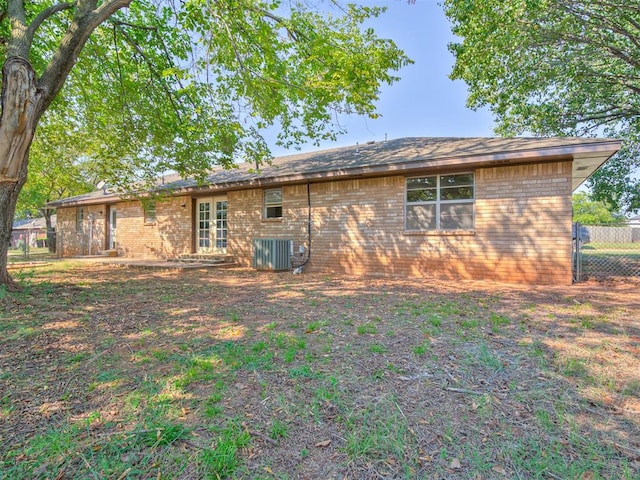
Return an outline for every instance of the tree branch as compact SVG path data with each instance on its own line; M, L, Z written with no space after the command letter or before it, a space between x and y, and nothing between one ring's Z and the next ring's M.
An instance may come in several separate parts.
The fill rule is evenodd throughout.
M242 71L246 72L250 71L245 66L242 58L237 47L236 43L230 28L227 23L217 12L213 12L213 15L218 18L218 19L224 27L227 33L229 40L234 51L235 56Z
M640 112L632 110L626 110L622 111L612 112L608 113L604 112L600 114L583 114L576 112L569 112L563 115L564 117L572 119L572 124L576 126L582 123L595 123L594 127L597 127L622 120L631 116L637 116Z
M549 35L551 39L570 41L579 45L586 45L607 51L614 57L616 57L635 69L640 70L640 61L636 60L621 49L616 46L592 40L583 36L579 36L564 32L548 29L543 30Z
M179 120L182 121L182 116L170 90L165 84L160 74L156 73L155 67L149 58L145 54L141 47L129 36L127 32L121 29L121 33L125 39L144 60L147 65L152 76L156 78L161 87L165 92Z
M122 92L122 98L123 104L125 108L122 109L122 116L123 126L126 126L127 121L127 117L125 114L125 109L131 116L130 108L127 99L126 95L126 91L123 84L123 77L119 51L117 39L117 28L115 24L112 25L113 31L113 37L116 60L118 71L118 78Z
M60 3L52 6L40 12L28 27L27 32L30 42L31 42L35 33L45 20L50 17L61 11L69 9L74 7L77 4L75 3Z
M131 23L118 20L113 20L113 19L109 21L114 25L119 26L125 26L141 30L157 32L157 27L153 27L149 26L133 24Z
M614 86L616 85L628 90L635 94L640 95L640 76L625 73L621 74L607 73L606 72L610 65L593 64L595 65L582 65L583 68L579 68L577 71L577 75L581 77L586 77L594 79L596 82L601 83L603 87L607 85Z
M254 8L249 6L248 9L274 21L277 24L283 27L287 32L289 36L293 41L298 42L299 40L299 36L307 40L309 39L303 34L297 30L290 28L289 22L285 18L281 17L263 9Z
M636 48L640 48L640 44L636 34L629 32L622 26L614 21L613 18L602 15L595 12L586 10L582 11L579 10L573 5L566 4L564 8L571 15L577 17L583 15L592 21L592 25L599 31L609 29L630 41Z
M7 11L10 23L10 31L9 40L6 53L6 58L17 57L28 61L30 44L27 38L26 16L23 0L8 0Z
M27 24L26 23L26 15L24 7L24 4L22 0L9 0L7 7L7 12L13 27L14 22L18 22L23 25Z
M627 2L627 1L615 3L609 2L608 1L590 0L590 4L599 6L604 7L609 7L617 9L624 9L624 8L640 13L640 7L634 6L633 2Z
M78 0L78 10L82 16L90 12L96 10L97 6L97 0Z
M95 29L118 10L128 7L132 0L107 0L95 9L89 9L96 4L96 0L79 0L75 16L68 28L50 62L40 79L39 86L42 92L39 108L40 115L47 109L64 83L88 39Z
M225 29L232 46L235 56L238 62L239 66L243 73L248 74L249 77L253 77L268 83L284 85L288 87L302 91L306 91L304 87L290 83L285 80L279 80L267 78L252 69L247 67L239 51L231 29L226 21L221 16L216 13L214 13ZM238 30L242 30L243 26L238 26Z

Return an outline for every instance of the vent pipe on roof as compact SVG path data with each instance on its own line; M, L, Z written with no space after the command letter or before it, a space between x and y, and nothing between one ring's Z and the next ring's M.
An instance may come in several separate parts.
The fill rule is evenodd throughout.
M359 142L356 142L356 149L355 153L358 154L360 153L359 148Z

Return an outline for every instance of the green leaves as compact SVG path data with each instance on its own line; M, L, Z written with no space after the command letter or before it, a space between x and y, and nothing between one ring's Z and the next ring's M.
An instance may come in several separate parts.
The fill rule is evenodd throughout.
M462 40L449 46L457 59L450 78L464 80L469 86L468 105L472 108L487 106L494 112L498 123L497 132L504 135L531 133L538 135L609 135L620 136L633 140L640 132L640 33L640 10L635 2L619 0L447 0L444 4L446 14L453 23L453 32Z
M625 220L618 214L613 213L605 203L593 199L585 193L577 193L572 196L573 218L573 222L578 222L585 225L622 224Z
M43 119L47 124L66 125L75 142L70 153L93 161L96 176L117 187L141 189L154 184L159 174L168 171L202 179L213 166L231 167L243 159L258 164L271 158L263 136L267 128L278 127L277 145L292 147L310 140L333 138L343 130L334 121L335 112L352 112L376 118L375 105L382 85L398 80L394 72L411 62L392 41L377 37L372 29L363 27L365 20L382 14L384 9L374 7L322 5L319 10L304 2L249 0L162 2L134 0L129 9L117 12L93 32L68 79ZM31 49L31 59L38 75L42 74L75 12L73 8L48 18L39 30ZM28 5L27 18L34 18L46 5ZM4 19L0 33L5 36L11 34ZM42 151L34 149L32 162Z
M19 196L15 215L19 218L37 217L42 215L42 210L47 202L92 191L95 187L96 180L92 175L93 168L91 159L82 156L80 146L82 142L73 126L67 123L56 123L49 121L43 121L31 149L28 179Z
M588 180L588 184L592 191L592 199L606 203L612 211L622 211L635 212L640 211L640 178L637 173L640 169L640 159L638 143L627 141L622 150L604 165Z

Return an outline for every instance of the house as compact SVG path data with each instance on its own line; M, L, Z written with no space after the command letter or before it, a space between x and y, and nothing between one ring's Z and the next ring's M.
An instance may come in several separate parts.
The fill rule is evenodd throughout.
M242 266L258 266L266 240L285 240L285 252L310 270L352 274L474 279L545 284L570 284L572 277L571 194L583 181L621 147L618 140L598 138L404 138L277 158L259 172L242 165L237 169L212 171L203 187L190 179L165 178L165 185L174 189L170 197L158 202L124 199L106 189L50 203L58 213L58 254L64 256L87 255L109 250L133 259L168 259L195 253L228 254Z
M627 224L632 227L635 227L640 228L640 215L636 215L638 216L631 217L627 220Z
M11 232L10 247L18 248L19 241L21 240L25 241L31 247L47 247L47 231L46 222L44 217L39 218L15 221ZM52 229L56 229L56 216L55 214L51 216Z

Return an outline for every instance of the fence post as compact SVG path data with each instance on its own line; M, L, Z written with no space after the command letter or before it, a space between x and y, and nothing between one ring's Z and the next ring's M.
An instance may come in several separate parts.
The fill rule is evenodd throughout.
M575 252L573 257L574 259L575 283L579 283L582 279L582 256L581 227L580 223L577 222L573 224L572 237L573 235L572 244Z
M572 282L575 283L577 282L576 261L575 245L575 241L573 237L573 233L572 233L571 244L571 264ZM575 226L572 222L572 232L574 231Z

